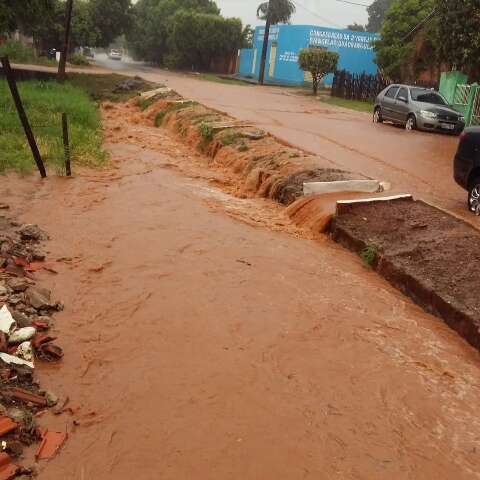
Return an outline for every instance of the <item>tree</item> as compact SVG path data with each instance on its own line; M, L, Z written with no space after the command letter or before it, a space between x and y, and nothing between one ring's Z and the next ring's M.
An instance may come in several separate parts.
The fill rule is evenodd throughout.
M307 48L301 50L299 54L299 67L303 70L311 73L313 81L313 91L315 95L318 93L318 88L322 79L328 74L333 73L336 71L339 58L339 54L335 52L331 52L322 48Z
M423 59L421 63L415 64L415 49L417 48L416 37L409 33L432 12L435 0L394 0L385 17L381 31L381 39L375 42L374 47L376 54L376 62L386 76L395 81L408 81L415 80L417 74L429 64L437 61L434 54L436 46L431 43L431 35L425 35L422 40L421 48L432 53L429 58Z
M20 28L24 33L31 34L37 24L46 16L50 15L54 8L57 0L0 0L0 33L10 33Z
M71 22L73 7L73 0L67 0L65 8L66 9L65 14L66 19L65 22L64 43L62 48L58 70L58 76L57 78L59 83L63 83L65 79L66 69L66 64L69 48L70 37L71 27Z
M457 0L454 2L443 0L436 0L436 20L435 43L438 48L438 52L440 60L446 63L451 67L455 67L469 75L472 80L478 81L480 76L480 2L477 0Z
M260 4L257 10L257 16L260 20L264 20L266 23L262 52L259 76L259 82L262 86L264 83L264 77L269 38L270 26L280 23L288 23L296 10L295 4L289 0L272 0Z
M198 70L208 70L213 62L228 59L240 48L242 39L242 24L240 19L231 18L227 19L219 15L207 14L189 10L179 10L172 16L168 42L170 49L167 62L171 67L186 67Z
M255 30L252 28L250 24L247 24L244 28L242 32L242 43L241 48L245 48L245 49L253 47Z
M351 24L347 26L347 30L348 29L352 31L365 32L366 30L366 26L359 24L355 22L354 24Z
M169 33L171 29L171 18L178 10L193 11L209 14L219 15L220 12L215 2L211 0L140 0L133 6L133 14L132 27L127 35L127 40L132 51L135 57L157 64L163 64L166 58L170 53L170 47L168 43Z
M386 14L392 4L395 0L375 0L367 9L369 17L368 23L366 27L367 31L376 33L380 31Z

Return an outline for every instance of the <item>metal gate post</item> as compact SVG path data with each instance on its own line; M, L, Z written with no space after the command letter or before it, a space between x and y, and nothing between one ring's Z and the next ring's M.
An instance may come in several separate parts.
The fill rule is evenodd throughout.
M479 90L479 84L474 82L471 86L471 88L466 109L465 116L465 121L467 126L471 126L474 112L475 106L477 102L477 97Z

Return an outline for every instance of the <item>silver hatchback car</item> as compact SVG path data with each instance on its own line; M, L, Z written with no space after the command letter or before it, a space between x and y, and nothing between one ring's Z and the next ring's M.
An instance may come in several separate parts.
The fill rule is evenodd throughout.
M387 87L377 96L374 109L373 118L374 123L381 123L386 120L398 124L405 125L406 130L419 129L424 130L434 130L460 134L465 126L465 119L463 115L449 106L447 101L437 92L431 89L413 86L395 84Z

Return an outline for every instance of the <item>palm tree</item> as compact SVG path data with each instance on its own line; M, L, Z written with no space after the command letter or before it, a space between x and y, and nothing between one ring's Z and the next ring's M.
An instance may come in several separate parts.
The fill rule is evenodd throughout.
M290 0L271 0L260 4L257 10L257 17L261 20L266 21L264 38L261 61L259 76L259 83L263 86L268 44L270 26L280 23L288 23L296 10L294 3Z

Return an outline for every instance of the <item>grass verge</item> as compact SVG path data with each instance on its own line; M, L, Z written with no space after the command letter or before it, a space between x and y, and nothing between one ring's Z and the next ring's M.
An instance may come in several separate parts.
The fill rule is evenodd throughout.
M102 137L99 109L84 90L70 83L60 85L54 82L25 81L17 84L42 156L47 165L55 168L58 172L63 170L64 155L63 150L61 122L61 112L68 114L72 162L92 166L99 166L106 160L106 154L102 148ZM28 173L34 171L35 165L5 79L0 79L0 148L0 172L15 170L21 173Z
M336 106L353 110L357 111L370 113L373 112L373 108L374 104L371 102L367 102L355 100L351 100L335 97L328 95L321 95L318 97L321 102Z

